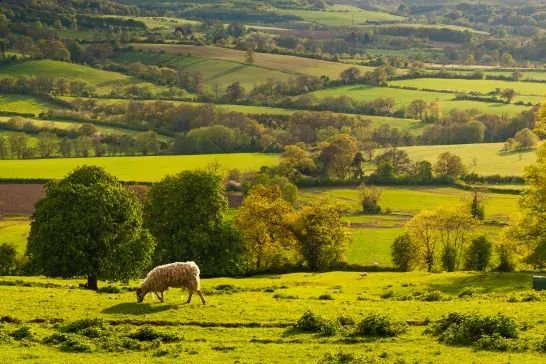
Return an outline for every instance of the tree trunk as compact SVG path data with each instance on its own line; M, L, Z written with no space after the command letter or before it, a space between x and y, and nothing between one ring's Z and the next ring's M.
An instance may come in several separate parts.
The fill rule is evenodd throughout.
M85 288L92 290L98 290L98 286L97 277L95 276L88 276L87 287Z

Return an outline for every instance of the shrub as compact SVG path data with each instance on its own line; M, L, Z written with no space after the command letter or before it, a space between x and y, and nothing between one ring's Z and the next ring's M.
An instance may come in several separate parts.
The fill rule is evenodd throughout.
M20 328L13 331L9 334L13 339L18 340L29 340L33 339L34 335L31 329L27 326L24 326Z
M466 287L459 293L458 298L474 297L473 296L475 293L476 295L476 289L472 287Z
M313 313L311 311L307 311L298 321L295 326L295 329L304 332L309 332L318 333L324 336L332 336L336 334L339 330L337 323L329 321L325 319L320 316Z
M379 213L381 210L379 203L381 195L381 190L374 186L373 187L369 187L363 184L359 188L359 198L362 206L363 212L368 213Z
M386 316L377 314L371 313L360 322L357 327L356 332L357 335L372 336L388 337L392 336L396 336L407 332L407 324L402 322L393 321Z
M528 341L511 339L507 339L497 333L492 335L485 335L480 338L473 346L477 349L481 350L502 351L502 352L511 351L523 352L530 349L530 345Z
M434 326L432 330L433 335L438 336L439 341L449 344L461 344L466 345L475 343L484 336L493 336L498 335L503 338L518 338L518 325L514 319L501 314L493 316L486 316L475 313L468 314L456 313L451 313L441 318Z
M108 324L102 319L98 318L93 319L83 319L74 321L62 327L61 331L67 333L79 333L87 329L92 328L104 330L106 329Z
M447 301L451 300L451 297L441 292L436 290L437 291L429 291L425 292L421 295L420 296L419 300L423 301L427 301L431 302L436 301Z
M175 342L183 340L180 336L174 333L157 331L151 327L146 326L146 327L141 328L136 332L128 336L131 338L140 341L150 341L159 340L162 342Z
M522 293L521 302L525 302L542 301L542 298L540 294L536 292L527 292L523 294Z
M339 316L337 319L337 323L341 326L354 326L356 323L352 317L346 316Z
M341 351L335 354L327 353L319 360L318 364L362 364L366 362L360 357L358 357L351 353L346 353Z
M76 335L70 335L60 346L60 350L66 352L91 352L95 349L90 342L86 338Z
M100 340L99 345L100 349L106 352L122 352L128 350L134 351L138 351L142 350L142 343L137 340L125 337L112 336L110 337L106 337Z
M398 236L394 241L391 246L391 251L392 259L394 266L404 272L411 271L417 263L416 257L418 256L418 249L416 245L412 242L410 237L407 233Z
M334 300L334 297L332 295L328 294L323 294L318 297L319 300Z
M491 259L492 253L493 245L487 236L483 235L473 239L467 253L466 268L468 270L473 270L484 271L488 266Z
M278 299L298 299L298 296L290 295L282 293L278 293L274 295L273 298Z

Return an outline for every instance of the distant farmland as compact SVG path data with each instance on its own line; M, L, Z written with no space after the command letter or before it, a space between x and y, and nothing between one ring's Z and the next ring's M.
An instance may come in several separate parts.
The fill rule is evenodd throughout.
M37 178L46 179L62 177L75 168L82 165L94 165L103 166L107 171L123 181L137 181L148 182L157 181L168 174L175 174L184 170L190 169L205 168L208 163L217 161L226 169L237 168L242 171L256 171L263 165L271 166L278 162L278 156L271 154L244 153L228 154L188 155L179 156L117 157L64 158L23 160L0 160L0 178Z

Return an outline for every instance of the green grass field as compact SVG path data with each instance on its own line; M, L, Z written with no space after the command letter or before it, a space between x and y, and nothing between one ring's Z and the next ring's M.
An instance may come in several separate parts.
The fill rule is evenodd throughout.
M14 112L21 113L29 113L38 114L46 109L51 108L55 108L55 105L45 101L26 95L22 95L0 94L0 111Z
M482 93L486 93L500 89L513 88L520 96L515 97L514 101L522 101L526 102L530 101L535 103L538 98L528 97L529 95L538 96L539 103L541 98L546 92L546 83L519 82L490 80L478 80L456 79L444 80L446 79L423 78L425 79L418 79L395 81L390 82L391 85L411 87L416 87L422 89L453 90L451 91L464 92L477 91Z
M157 181L168 174L175 174L183 170L189 169L204 168L210 162L219 161L225 169L237 168L243 171L254 171L265 165L275 165L279 157L275 155L252 153L235 153L233 154L221 154L199 155L169 156L127 157L68 158L24 160L0 160L0 178L60 178L75 168L82 165L97 165L105 167L106 171L114 175L123 181Z
M260 69L266 69L286 73L293 76L304 74L313 75L318 77L325 75L337 79L342 71L352 66L341 63L330 62L293 56L261 53L256 53L255 56L256 61L253 67ZM141 49L145 51L151 48L157 52L162 50L169 54L178 54L195 56L201 58L236 62L243 66L248 67L245 63L245 52L237 50L217 47L197 46L188 45L146 44L135 43L131 45L137 50ZM263 76L263 78L255 80L258 83L266 82L267 76ZM369 67L358 66L363 72L373 69ZM233 82L238 80L235 76L228 78ZM200 70L205 72L206 68Z
M3 66L1 72L2 76L19 77L23 75L40 77L38 76L58 78L66 78L72 81L85 81L96 86L98 94L108 94L112 89L114 85L119 84L126 86L132 84L146 84L154 88L158 87L150 83L140 80L115 72L105 71L77 64L50 60L37 60L35 61L30 61L15 63L11 65Z
M430 102L440 102L445 114L454 109L465 110L472 109L476 109L483 113L498 114L498 115L505 114L513 115L530 108L527 106L521 106L512 104L477 102L479 101L454 100L455 94L435 92L399 89L384 87L378 87L362 85L352 85L326 89L317 91L311 93L320 99L329 96L338 96L345 95L353 98L359 101L365 101L390 97L396 101L396 107L401 108L405 107L414 100L421 99ZM449 81L444 83L448 85Z
M355 26L366 25L366 20L403 20L402 17L397 16L386 13L362 10L358 11L324 11L302 10L294 10L290 9L280 11L302 17L305 21L318 23L330 26L350 26L354 24Z
M17 250L18 254L24 254L25 252L27 243L26 243L28 234L30 230L30 223L27 217L6 217L4 218L0 218L0 244L5 243L10 243L14 244Z
M58 280L40 277L2 277L5 282L21 279L28 284L55 283L55 288L8 286L0 289L0 311L22 323L3 323L1 329L6 334L26 326L33 335L32 340L6 341L0 352L0 359L6 362L75 363L147 363L151 362L174 363L185 361L196 363L226 362L271 363L316 363L327 353L344 353L366 358L366 363L512 363L533 364L543 362L545 355L531 350L524 352L475 351L471 347L443 345L434 337L424 333L426 326L410 326L406 333L394 338L360 337L348 334L354 329L328 337L293 330L292 326L308 310L332 320L339 316L352 317L357 323L370 313L378 313L399 321L434 321L451 312L474 312L485 315L505 314L528 328L518 330L522 340L540 340L546 333L544 302L507 302L511 293L518 297L529 292L532 273L454 273L430 274L421 272L409 273L372 273L362 279L357 272L334 272L322 274L301 273L240 279L219 278L202 280L202 287L208 301L205 307L195 297L191 304L183 304L187 294L181 298L179 289L172 289L165 294L166 302L162 303L149 297L141 304L136 303L135 293L102 294L80 289L70 289L67 285L77 285L82 280ZM79 338L85 343L93 343L92 353L76 353L61 349L61 344L44 344L43 339L60 331L67 323L84 318L98 318L117 326L105 326L109 336L96 339ZM180 342L158 344L150 350L111 352L94 348L114 338L128 336L140 329L143 325L150 327L156 332L184 337ZM453 297L451 301L428 302L387 300L379 297L386 290L401 293L416 291L439 290ZM480 295L467 299L459 299L455 296L465 287L473 287L480 293L496 293L496 297ZM226 295L216 289L224 285L233 285L240 290ZM330 294L334 300L317 300L318 295ZM278 299L275 294L295 297L291 299ZM62 323L53 324L48 319Z
M439 146L426 146L404 147L403 149L407 151L411 160L416 161L423 160L427 160L434 164L437 160L438 155L446 151L449 151L461 157L469 171L474 171L479 174L486 175L496 174L505 175L521 175L525 165L531 164L536 161L536 155L534 150L524 151L518 152L500 153L504 143L484 143L482 144L474 144ZM473 166L475 156L477 160L477 164Z

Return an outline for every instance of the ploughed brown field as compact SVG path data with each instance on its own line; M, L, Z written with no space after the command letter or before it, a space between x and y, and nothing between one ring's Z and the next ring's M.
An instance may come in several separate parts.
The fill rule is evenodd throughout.
M0 215L26 215L34 213L34 205L42 195L42 192L44 185L43 183L29 184L0 184ZM242 201L242 196L233 194L228 194L229 207L233 208L241 206Z

